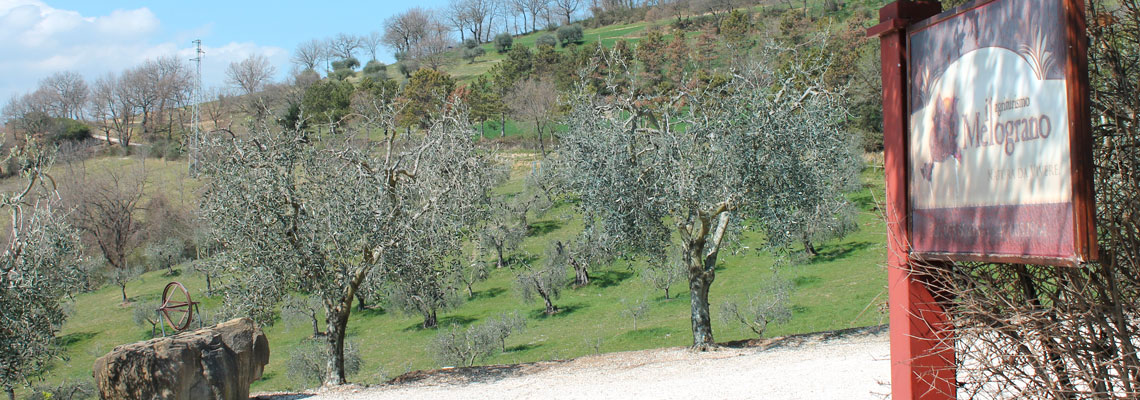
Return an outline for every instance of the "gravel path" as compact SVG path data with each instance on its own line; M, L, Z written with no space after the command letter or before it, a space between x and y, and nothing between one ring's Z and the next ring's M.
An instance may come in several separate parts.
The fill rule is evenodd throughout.
M306 394L272 397L278 399L344 400L375 399L695 399L883 399L889 391L889 356L887 332L885 326L828 333L795 336L697 354L682 348L674 348L603 354L570 360L506 366L476 367L414 373L396 379L393 383L372 387L347 387Z

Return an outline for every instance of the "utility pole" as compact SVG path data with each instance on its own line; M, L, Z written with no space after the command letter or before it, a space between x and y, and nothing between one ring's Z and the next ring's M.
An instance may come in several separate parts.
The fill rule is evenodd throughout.
M202 75L201 64L204 53L202 49L202 43L200 39L197 39L192 42L196 45L196 56L190 60L196 63L196 80L193 99L192 112L192 132L189 145L189 173L191 177L197 176L199 157L199 149L203 140L200 124L200 105L203 101L202 90Z

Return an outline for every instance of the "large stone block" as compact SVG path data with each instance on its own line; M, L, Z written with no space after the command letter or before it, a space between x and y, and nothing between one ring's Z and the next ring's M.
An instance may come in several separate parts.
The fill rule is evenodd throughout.
M250 384L261 377L264 366L269 362L269 346L264 334L249 318L239 318L210 327L166 337L116 347L111 352L95 361L92 375L103 399L248 399Z

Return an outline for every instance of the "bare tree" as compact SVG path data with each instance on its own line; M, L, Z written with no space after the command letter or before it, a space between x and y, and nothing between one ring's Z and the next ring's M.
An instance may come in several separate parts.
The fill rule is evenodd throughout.
M527 26L529 5L531 0L503 0L507 2L507 6L513 11L515 15L522 17L522 30L526 32L528 28ZM516 30L516 34L523 33Z
M187 63L173 55L163 57L147 62L142 68L140 77L145 79L145 85L149 87L154 96L156 116L150 120L160 124L165 118L167 137L171 139L176 111L188 104L193 89L194 75ZM158 128L149 130L156 133Z
M538 31L537 24L538 18L548 13L550 4L548 0L526 0L526 9L531 13L531 22L532 24L531 31Z
M93 118L106 136L107 145L113 144L112 138L116 137L120 146L127 149L133 138L136 125L135 121L140 111L135 104L132 92L128 87L131 83L128 75L125 71L121 76L110 73L96 80L91 97L91 110Z
M110 171L103 176L95 177L80 173L73 174L73 181L69 183L64 199L74 210L70 217L72 222L99 250L104 259L110 266L110 279L121 288L122 302L127 303L126 284L135 278L141 271L141 266L128 265L127 256L138 245L143 225L139 215L143 210L141 202L146 184L146 174L136 170Z
M384 31L383 42L398 53L407 53L423 39L428 36L434 21L431 14L428 10L418 7L414 7L402 13L389 17L384 23Z
M460 42L466 41L466 28L469 22L469 17L467 14L467 2L470 0L450 0L444 13L444 17L455 29L460 35Z
M363 39L359 36L351 34L339 33L330 41L331 46L330 49L335 56L343 60L354 58L354 53L363 46Z
M366 36L361 36L361 46L370 54L370 60L377 60L377 51L383 40L383 34L378 31L372 31Z
M419 41L410 54L424 66L432 69L439 70L445 63L447 59L447 52L454 47L455 44L450 35L443 29L441 25L436 25L436 28L426 37Z
M577 12L581 5L581 0L553 0L553 8L558 11L561 15L565 17L564 23L569 24L573 22L572 18L575 12Z
M232 62L226 70L227 82L236 88L241 90L243 94L248 95L261 91L271 80L276 73L276 70L265 56L260 54L252 54L239 62Z
M229 129L232 124L233 100L232 95L224 88L217 87L209 89L202 97L205 101L201 106L202 113L205 118L213 123L213 130L225 129Z
M88 85L81 75L73 71L58 72L41 81L39 86L49 89L52 96L51 107L54 116L79 120L83 119L85 106L86 106L89 93Z
M150 117L160 101L160 93L157 87L153 86L151 78L154 74L153 70L158 67L151 60L142 65L124 72L119 79L118 88L123 94L125 104L129 104L132 110L138 114L140 129L145 138L151 125Z
M541 153L546 157L546 150L543 138L543 133L553 121L556 115L558 103L558 95L553 82L547 79L529 79L516 84L512 90L506 97L506 101L513 115L522 120L526 120L533 123Z
M304 69L316 70L324 59L327 52L326 42L318 39L312 39L298 45L294 52L292 59L294 64Z
M14 95L0 112L0 118L8 129L15 135L18 142L24 143L30 138L36 138L45 135L52 123L50 112L50 98L45 91L39 90L35 92L21 95Z

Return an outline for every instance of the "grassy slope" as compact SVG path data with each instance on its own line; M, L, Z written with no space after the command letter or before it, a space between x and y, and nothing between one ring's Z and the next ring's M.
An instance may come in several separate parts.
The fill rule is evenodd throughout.
M683 281L674 286L672 299L664 299L662 293L644 284L630 265L621 262L591 273L596 282L585 288L565 291L557 304L566 311L552 317L544 317L538 304L522 304L512 291L513 271L506 269L493 272L490 279L475 286L477 295L456 310L441 314L441 324L469 325L504 312L519 311L528 317L528 330L508 339L509 350L485 363L509 363L572 357L600 351L605 352L685 345L690 342L688 293ZM770 328L770 335L811 332L885 323L879 308L885 301L885 271L880 265L885 258L885 227L874 206L873 193L883 193L881 171L864 173L867 188L851 196L860 206L860 232L819 246L820 256L805 264L779 266L780 275L795 281L793 320ZM60 333L69 360L58 362L45 378L50 381L90 378L92 361L116 345L149 338L149 329L133 324L131 307L120 307L118 287L108 287L77 297L74 314ZM426 348L435 332L418 329L420 318L377 310L354 312L349 327L350 340L357 344L365 364L360 373L349 378L354 382L375 383L407 371L437 366ZM710 295L714 310L714 331L719 342L750 337L752 333L716 319L716 306L724 300L749 295L769 277L775 261L769 254L743 249L735 254L722 254L722 265ZM285 365L291 349L307 337L310 329L306 324L281 322L266 329L273 354L264 378L254 385L254 390L297 389L306 386L287 377ZM517 257L539 263L545 246L553 240L572 237L582 226L570 206L563 206L534 221L536 234L528 237ZM164 192L173 203L192 206L198 182L186 177L186 163L151 160L146 161L151 192ZM205 298L203 277L191 275L165 277L157 270L128 285L128 294L136 301L154 304L167 281L175 278L190 287L208 315L221 298ZM636 43L649 25L668 25L669 19L585 29L584 45L599 41L610 47L621 38ZM506 57L484 43L486 54L473 64L459 59L456 51L444 69L461 82L469 82ZM138 159L106 157L83 163L88 171L99 172L138 165ZM652 307L634 330L621 302L648 299ZM511 181L496 190L502 194L519 191L528 166L514 169ZM538 37L552 32L542 31L516 37L514 43L533 48ZM531 128L508 120L507 137L523 135ZM741 240L744 247L757 247L762 239L750 233ZM487 137L498 137L498 124L487 124ZM11 180L0 182L0 189L8 190L18 184Z
M471 81L490 70L493 65L505 59L505 54L499 54L495 49L493 43L487 43L482 45L486 52L485 56L480 57L473 63L460 59L457 52L452 55L450 61L443 69L458 81L464 83ZM600 40L606 47L612 47L617 40L622 39L635 43L640 39L642 32L651 24L646 22L638 22L630 24L612 25L591 29L584 29L583 43L579 46L589 45ZM514 45L520 45L533 49L538 38L547 34L555 35L555 32L540 31L514 37ZM657 23L665 23L664 20Z
M664 299L661 292L648 287L625 262L591 272L595 282L584 288L565 291L557 304L566 311L551 317L542 316L540 304L522 304L512 290L513 270L495 270L489 280L476 285L476 296L457 309L441 314L441 324L474 324L503 312L519 311L528 317L528 330L508 339L509 351L485 361L489 363L511 363L572 357L593 353L595 344L604 352L687 345L690 341L688 292L682 282L675 286L672 299ZM819 246L822 254L809 264L780 266L780 273L797 284L793 294L794 316L790 322L771 327L771 335L810 332L884 323L878 307L884 300L885 271L879 265L885 257L885 226L873 209L872 192L882 193L881 175L869 171L863 175L869 187L851 196L861 206L860 230L846 238ZM69 360L58 362L47 377L49 381L90 378L92 361L117 345L148 338L150 329L133 324L131 307L120 307L118 287L108 287L79 296L74 305L74 313L61 332ZM436 332L419 329L420 318L377 310L354 312L349 328L350 341L356 342L365 364L360 373L349 378L354 382L377 383L406 371L437 367L425 348ZM714 307L727 298L749 294L770 276L773 260L769 255L748 250L722 256L724 269L719 271L710 299ZM271 344L272 357L263 380L254 384L254 390L298 389L306 386L288 377L285 366L292 348L306 338L311 329L304 323L281 322L265 329ZM552 239L571 238L582 226L571 206L563 205L533 222L535 233L527 238L517 257L538 263L545 247ZM154 305L165 283L172 279L155 270L128 285L128 294L135 300ZM207 314L217 306L221 298L205 298L205 280L193 274L174 278L189 286ZM623 302L645 298L652 304L649 313L634 325L623 313ZM175 177L185 173L185 163L147 161L152 176ZM719 342L750 337L751 333L713 319ZM518 192L529 165L518 163L509 182L496 190L500 193ZM89 161L89 167L108 168L124 161L115 157ZM757 234L745 235L743 246L758 246Z

